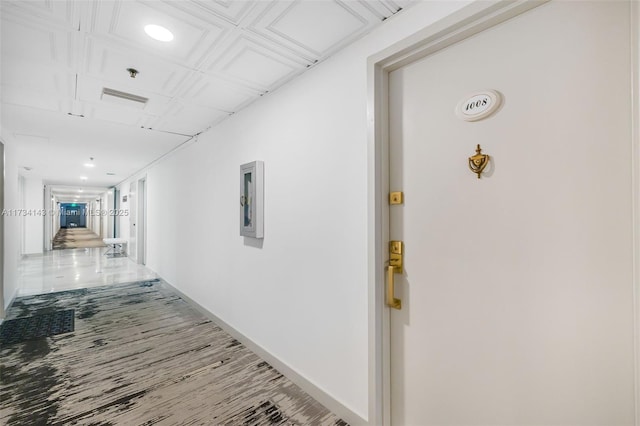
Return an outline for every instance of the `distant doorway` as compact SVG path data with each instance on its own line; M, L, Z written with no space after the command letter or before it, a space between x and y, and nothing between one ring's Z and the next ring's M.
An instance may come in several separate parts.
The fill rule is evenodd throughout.
M146 179L140 179L138 182L138 199L137 197L138 206L137 235L137 263L144 265L146 264L146 201Z
M129 206L129 232L128 249L128 253L131 258L137 262L137 254L138 256L137 247L137 185L136 181L132 181L129 186L128 202Z
M86 228L87 220L86 204L82 203L61 203L60 208L60 227L64 229L82 228Z

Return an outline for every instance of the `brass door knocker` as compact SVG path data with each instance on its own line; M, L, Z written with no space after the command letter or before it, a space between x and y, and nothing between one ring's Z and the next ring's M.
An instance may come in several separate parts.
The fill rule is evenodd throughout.
M469 163L469 167L471 171L477 174L478 179L480 180L481 174L490 161L490 155L482 154L482 150L479 143L476 150L476 154L468 159Z

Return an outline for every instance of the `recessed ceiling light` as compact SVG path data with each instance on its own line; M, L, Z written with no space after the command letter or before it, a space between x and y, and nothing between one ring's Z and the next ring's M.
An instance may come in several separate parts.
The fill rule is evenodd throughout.
M91 163L85 163L84 166L90 168L96 167L95 166L95 164Z
M167 42L172 41L174 37L172 33L166 28L158 25L151 24L144 27L145 32L152 38L159 41Z
M80 179L84 181L85 180L87 180L87 177L83 176L81 176Z

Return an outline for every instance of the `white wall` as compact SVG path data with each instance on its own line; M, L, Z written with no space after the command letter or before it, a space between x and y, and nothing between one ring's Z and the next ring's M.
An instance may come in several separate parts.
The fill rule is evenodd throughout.
M109 202L109 196L107 192L106 192L101 195L99 204L101 210L99 214L101 215L101 226L99 234L102 238L109 238L110 236L108 233L108 226L109 218L105 212L108 212L109 206L108 208Z
M368 413L367 239L367 57L465 5L458 2L424 2L392 18L363 39L199 137L199 140L145 171L148 179L148 266L173 285L259 345L364 419ZM239 165L256 159L265 161L265 239L259 244L239 236ZM120 237L129 235L127 220L120 220ZM119 186L123 194L128 193L130 179Z
M5 168L4 163L4 142L0 139L0 320L5 318L4 299L4 235L4 179Z
M635 365L636 373L635 380L636 402L636 423L640 423L640 122L637 115L633 121L633 133L634 145L632 153L633 169L633 193L635 197L634 204L634 251L635 259L634 270L635 294L634 307L636 316L634 333L635 339L635 347L636 361ZM632 80L637 83L633 85L634 90L632 96L633 107L634 111L640 111L640 2L631 2L632 29L636 32L631 41L633 54L631 59L634 66L633 71Z
M87 205L90 209L87 213L88 215L87 222L90 226L91 231L95 233L96 235L100 236L101 228L101 220L100 211L101 209L100 202L96 200L92 200L89 204L88 202Z
M115 217L117 223L116 230L117 238L124 238L129 240L130 236L130 220L129 215L130 211L131 199L129 192L129 181L124 185L119 187L119 193L118 208L116 209L120 214ZM127 251L135 257L135 253L130 253L128 246ZM128 201L123 201L125 196Z
M51 187L45 184L44 189L43 205L45 209L47 209L46 215L44 218L43 227L44 243L43 248L47 251L51 250L53 234L53 215L51 212L52 201L51 198Z
M110 189L105 195L106 199L106 203L104 204L106 209L111 215L107 216L105 232L105 238L112 238L114 235L114 229L115 221L117 220L117 216L113 215L113 211L115 210L114 197L114 189Z
M4 250L4 286L3 290L5 308L9 305L17 293L18 271L18 264L21 254L21 233L20 220L19 216L9 214L4 216L4 239L5 243ZM16 146L5 139L5 173L4 190L5 200L4 207L7 211L20 209L22 208L19 195L18 174L18 168L15 157Z
M51 239L54 240L55 236L60 229L60 224L61 220L60 215L60 210L58 202L56 197L56 199L51 201L51 207L53 214L53 221L52 229L53 227Z
M43 252L44 236L44 216L41 214L44 208L44 188L42 180L34 178L24 177L22 192L24 203L22 207L26 213L24 217L24 250L23 254L37 254Z

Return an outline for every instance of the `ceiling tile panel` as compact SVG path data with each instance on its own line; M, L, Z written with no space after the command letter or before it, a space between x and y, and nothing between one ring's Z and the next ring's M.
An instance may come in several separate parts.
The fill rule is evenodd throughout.
M284 62L273 56L261 49L257 49L251 46L247 46L237 52L222 69L227 73L250 84L256 84L266 88L274 86L277 81L283 79L297 70L292 65Z
M205 20L181 11L178 7L170 6L176 3L125 1L105 1L100 3L99 7L94 7L94 23L93 34L107 36L111 40L141 49L145 52L183 63L187 66L195 67L210 50L216 46L229 30L229 24L222 20L216 21L212 19ZM148 24L160 25L171 31L174 36L173 41L165 42L154 40L145 33L144 28Z
M59 96L52 94L46 94L43 92L36 89L28 88L11 87L5 86L0 86L0 89L2 104L7 105L13 105L26 106L31 108L48 110L51 111L62 111L62 104Z
M134 115L142 114L156 116L166 111L172 98L162 95L137 89L131 90L131 86L124 86L111 82L106 81L85 76L78 79L78 99L83 102L89 103L97 106L101 105L107 108L116 108L125 114L129 112ZM131 107L124 105L115 106L112 103L102 100L102 91L106 84L108 88L135 94L149 99L144 108Z
M57 66L68 67L70 62L69 53L71 51L69 44L74 40L69 35L67 31L56 29L42 28L22 23L9 20L2 20L1 37L2 41L1 45L3 58L12 60L15 59L24 61L28 61L34 64L46 61L47 66Z
M346 38L353 36L368 26L369 21L342 2L326 0L328 1L299 1L291 4L281 3L275 3L251 26L255 31L270 38L274 38L278 41L310 53L316 58L321 56Z
M53 68L33 66L31 63L15 60L1 62L1 81L3 87L8 87L19 88L30 91L37 91L61 98L72 98L74 95L74 85L75 75L68 72Z
M388 6L388 8L397 12L403 9L408 7L413 3L419 2L423 0L379 0L383 3ZM368 0L360 0L365 2Z
M398 9L393 5L383 0L377 1L359 0L360 4L370 10L378 19L383 20L393 14L397 12Z
M78 8L74 1L60 0L4 0L0 3L3 17L8 16L15 18L22 17L22 21L37 23L42 26L71 30L76 29L78 16L77 12Z
M250 90L243 86L236 84L218 76L198 74L190 84L188 89L182 97L185 101L209 108L213 108L230 112L235 112L237 111L260 95L260 92Z
M177 100L166 114L160 118L153 124L152 129L160 131L191 135L197 134L210 126L214 123L221 121L229 116L227 112L209 108L205 108L199 107Z
M0 107L2 135L10 140L14 133L44 135L52 141L47 150L29 149L24 151L24 159L36 165L41 176L49 183L75 182L83 168L76 155L86 158L93 156L109 166L116 176L107 176L104 169L89 178L112 186L187 140L190 136L216 125L234 113L287 82L369 31L389 16L411 5L412 0L0 0L1 58ZM101 99L103 87L148 98L144 106L117 98L118 105ZM152 39L143 31L146 24L162 25L174 33L174 41L165 43ZM137 78L130 78L127 67L139 70Z
M143 52L134 53L135 49L119 48L103 41L89 40L86 58L86 71L91 77L98 78L123 87L125 91L144 91L173 96L178 88L187 78L192 73L190 69L164 61ZM135 78L131 78L127 68L133 68L139 71Z
M251 88L262 91L273 90L285 80L292 77L303 70L311 64L302 59L280 53L270 46L247 37L241 36L228 48L218 61L214 63L210 70L220 72L232 81L244 84Z
M68 116L73 120L78 120L85 117L87 114L87 109L85 103L74 99L67 99L62 102L62 108L61 112Z
M147 115L141 119L139 123L140 124L140 128L148 129L153 127L153 125L157 122L159 117L155 115ZM166 112L166 107L165 110Z
M103 104L88 104L86 107L86 117L90 118L133 126L140 126L140 123L144 117L144 112L139 110L128 108L113 106L107 106Z
M314 62L321 60L363 35L373 27L397 12L396 6L377 0L344 1L340 0L326 0L320 1L298 0L293 2L272 2L259 14L255 16L247 27L247 31L286 48Z
M203 14L208 14L220 19L224 20L235 26L239 25L242 20L250 11L261 3L265 4L268 2L240 1L225 1L195 0L191 2L172 2L171 6L178 8L188 13L205 18Z

